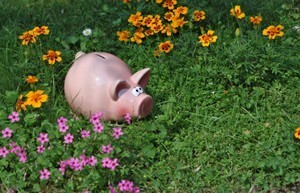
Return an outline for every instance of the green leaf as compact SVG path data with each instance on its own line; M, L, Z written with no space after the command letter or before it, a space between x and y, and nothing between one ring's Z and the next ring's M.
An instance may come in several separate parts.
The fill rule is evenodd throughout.
M35 183L33 186L33 192L40 192L41 191L40 186L39 184Z
M37 121L37 117L39 117L39 115L35 113L29 113L31 114L27 114L24 118L24 120L27 126L31 126Z

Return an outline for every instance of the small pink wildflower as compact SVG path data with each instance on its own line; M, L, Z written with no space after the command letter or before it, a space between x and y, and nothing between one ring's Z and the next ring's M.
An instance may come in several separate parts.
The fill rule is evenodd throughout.
M102 153L107 153L108 154L115 149L113 147L112 148L110 144L106 145L107 146L103 145L102 145L101 149L102 147Z
M103 113L101 112L97 112L99 113L95 113L91 116L90 121L91 123L95 125L95 124L99 123L103 115Z
M81 136L82 138L86 138L90 137L90 131L84 130L81 131Z
M2 134L3 138L11 138L12 136L13 131L7 127L7 129L6 127L3 131L2 129Z
M74 138L73 135L72 136L69 132L65 137L64 135L64 141L67 145L68 144L72 143Z
M42 153L45 151L45 146L41 145L37 147L37 152L41 154Z
M113 186L109 185L109 189L110 189L109 193L116 193L115 188Z
M94 131L98 133L101 133L103 131L104 127L100 122L99 123L94 125Z
M115 158L112 160L111 161L109 169L114 170L115 170L116 167L119 166L118 160L119 159Z
M4 158L6 157L9 152L6 147L2 147L1 149L0 147L0 156Z
M41 144L42 145L43 145L47 142L49 142L48 135L47 133L43 134L45 133L40 133L39 137L37 138L37 142L38 140Z
M119 190L122 191L129 191L129 192L133 191L134 185L134 183L128 180L120 180L122 181L118 183Z
M110 168L111 166L111 159L109 158L104 158L102 161L102 166L105 168Z
M19 113L17 112L11 112L13 113L9 115L8 118L9 119L11 120L11 123L18 122L20 120L19 115Z
M42 170L40 170L40 179L49 179L51 172L45 168Z
M90 157L88 162L90 166L95 166L97 162L97 159L93 156Z
M64 124L60 124L62 125L59 125L59 132L64 133L66 133L69 128L70 127Z
M61 117L57 119L57 124L60 125L65 125L67 123L67 119L65 117L61 116Z
M115 139L119 139L119 135L120 136L124 134L121 128L113 128L114 131L113 136Z
M126 113L124 117L126 122L129 124L131 124L131 117L129 113Z
M92 193L90 191L86 190L85 190L81 193Z

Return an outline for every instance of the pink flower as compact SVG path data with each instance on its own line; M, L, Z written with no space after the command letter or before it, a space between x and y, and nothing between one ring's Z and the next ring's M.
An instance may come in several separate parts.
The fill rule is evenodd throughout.
M113 186L109 185L109 189L110 189L109 193L116 193L115 188Z
M113 147L112 148L110 144L106 145L107 146L102 145L101 149L102 147L102 153L107 153L108 154L115 149Z
M12 136L13 131L7 127L7 129L6 127L3 131L2 129L2 134L3 138L11 138Z
M90 191L86 190L85 190L81 193L92 193Z
M44 168L43 170L40 170L40 179L49 179L51 172L48 170Z
M27 158L26 154L25 156L20 156L19 159L20 162L25 163L27 159Z
M57 119L57 124L60 125L65 125L67 123L67 119L65 117L61 116L61 117Z
M90 166L95 166L96 162L97 164L97 159L93 156L90 157L88 162Z
M111 161L109 169L114 170L115 170L115 169L118 165L119 167L118 160L119 159L115 158L112 160Z
M98 112L98 113L93 114L90 119L90 122L95 125L95 124L99 123L103 115L103 113L102 112Z
M119 136L123 135L125 133L123 133L121 128L113 128L114 131L113 136L115 139L119 139Z
M64 141L67 145L68 144L72 143L74 138L73 135L72 136L69 132L65 137L64 135Z
M90 131L84 130L81 131L81 136L82 138L86 138L90 137Z
M17 112L11 112L13 113L9 115L8 118L9 119L11 120L11 123L18 122L20 120L19 115L19 113Z
M94 131L98 133L101 133L102 132L104 128L102 124L99 122L99 123L94 125Z
M70 127L64 124L60 124L59 127L59 131L62 133L68 132L67 131L69 128Z
M131 124L131 117L129 113L126 113L124 117L126 122L129 124Z
M134 183L128 180L121 180L121 182L119 182L118 186L120 191L133 191L134 185Z
M43 134L45 133L40 133L39 137L37 138L37 142L38 140L41 144L42 145L43 145L47 142L49 142L48 135L47 133Z
M110 168L111 166L111 162L110 158L104 158L102 161L102 166L105 168Z
M37 152L41 154L42 153L44 152L45 148L46 147L42 145L37 147Z
M6 156L9 152L6 147L2 147L4 148L0 148L0 156L4 158L6 157Z

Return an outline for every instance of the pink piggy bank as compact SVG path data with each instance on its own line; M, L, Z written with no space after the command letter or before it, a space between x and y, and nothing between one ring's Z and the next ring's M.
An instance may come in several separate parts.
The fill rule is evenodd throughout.
M67 73L65 80L64 89L66 98L72 110L83 115L88 119L93 113L102 112L104 120L120 120L124 119L125 114L128 113L133 117L137 117L139 118L147 116L152 111L153 101L150 95L145 94L144 89L148 82L150 75L150 69L146 68L139 71L132 75L131 71L127 65L119 58L111 54L103 52L97 52L86 54L82 52L78 52L75 57L75 61Z

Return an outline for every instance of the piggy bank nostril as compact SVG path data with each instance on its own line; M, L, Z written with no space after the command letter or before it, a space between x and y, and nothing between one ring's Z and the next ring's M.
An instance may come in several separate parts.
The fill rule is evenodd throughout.
M148 113L149 115L151 111L153 106L153 101L151 97L149 96L147 96L140 104L139 108L139 112L138 115L139 113L141 117L144 117L148 115Z

